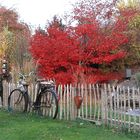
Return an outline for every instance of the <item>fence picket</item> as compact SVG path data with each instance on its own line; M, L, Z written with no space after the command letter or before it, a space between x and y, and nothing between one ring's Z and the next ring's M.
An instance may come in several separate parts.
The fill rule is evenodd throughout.
M80 83L79 85L78 83L77 92L76 90L76 95L82 96L81 93ZM78 109L78 116L76 117L80 117L81 111L81 109Z
M98 99L97 104L98 108L97 109L98 113L97 111L97 119L99 122L100 118L100 104L101 106L100 101L100 95L99 86L100 85L96 84L97 94L97 101Z
M93 119L96 120L96 113L97 107L97 103L96 98L97 100L96 94L95 85L93 83L92 87L93 89L94 101L94 106L93 104L94 108L94 115Z
M75 92L75 87L72 87L72 95L71 93L72 97L72 115L71 113L72 117L72 119L73 121L76 117L76 108L74 100L74 97L76 93L75 94L76 90Z
M136 105L135 107L136 100L137 100L135 91L134 86L132 90L132 94L133 106L133 110L136 110ZM134 115L134 133L136 129L136 115Z
M63 103L63 107L64 115L64 119L66 119L66 94L67 96L66 91L66 86L64 84L64 90Z
M126 93L128 89L127 88L123 89L126 90L126 91L123 97L125 98L123 98L124 102L124 108L123 108L125 113L126 109L127 111L126 106L126 98L127 94ZM124 113L123 119L123 123L126 127L126 114Z
M92 100L93 102L92 95L91 91L92 93L91 89L91 85L90 83L88 89L89 87L89 96L90 108L90 113L89 114L91 120L92 118Z
M130 103L131 98L130 97L130 88L128 88L128 110L131 110ZM132 115L128 114L128 131L130 131L131 127L131 116Z
M119 106L120 98L120 93L118 85L117 88L117 93L119 94L116 95L117 99L117 108L116 106L117 110L116 108L117 112L117 120L120 120L120 115L119 111L120 105ZM120 121L117 121L117 125L120 126Z
M62 117L63 111L62 113L63 109L62 111L62 101L63 103L62 96L63 89L62 85L60 85L59 84L58 89L59 103L60 106L59 107L60 112L59 110L59 118L61 121Z
M102 104L101 111L102 112L101 119L102 123L105 123L105 117L106 119L105 112L105 92L104 91L106 90L103 89L104 87L104 85L102 89L101 90L101 106Z
M106 125L108 125L108 112L107 101L108 103L107 94L107 89L106 84L103 85L104 87L103 86L104 90L103 94L105 95L103 95L104 99L103 98L104 102L104 114L103 123Z
M139 105L138 105L140 108L140 88L138 88L138 101ZM140 114L138 117L138 123L140 124ZM140 129L140 125L139 125L138 129Z
M69 88L69 117L71 121L72 119L71 115L72 113L72 85L70 83Z
M110 115L110 121L111 127L113 125L112 118L113 113L112 108L112 91L110 85L108 83L108 88L109 96L108 94L109 98L109 103L110 101L109 105L110 104L109 108L110 110L109 115L110 113L109 117Z
M122 127L123 121L123 96L125 96L125 87L122 87L122 92L120 89L120 97L119 98L120 102L119 100L120 108L120 112L119 110L120 118L120 123Z
M83 98L83 102L81 108L82 112L82 116L84 119L84 87L82 83L81 85L81 94Z
M87 98L88 94L87 89L87 84L84 84L84 88L85 94L84 93L85 99L85 118L88 119L88 96Z
M67 83L66 88L66 92L67 95L66 98L67 96L66 101L67 110L66 108L67 112L66 110L67 114L66 117L68 121L69 119L69 94L70 96L69 91L69 85Z

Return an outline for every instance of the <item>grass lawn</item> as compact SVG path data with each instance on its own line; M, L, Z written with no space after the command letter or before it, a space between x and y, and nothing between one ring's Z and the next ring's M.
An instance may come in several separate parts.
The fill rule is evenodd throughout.
M79 120L75 121L70 121L50 120L37 116L29 114L11 114L4 110L0 109L0 140L140 140L140 138L138 138L138 136L130 134L126 134L118 132L113 129L109 129L105 128L102 126L98 126L94 125L94 124Z

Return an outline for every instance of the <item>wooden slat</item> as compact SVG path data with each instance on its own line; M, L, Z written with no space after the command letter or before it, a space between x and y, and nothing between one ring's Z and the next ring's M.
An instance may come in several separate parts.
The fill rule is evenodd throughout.
M120 115L120 126L122 126L123 122L122 124L123 120L123 96L125 95L125 91L123 86L120 90L120 95L119 99L120 109L119 113Z
M101 113L101 109L100 96L99 86L100 85L96 84L97 94L97 100L98 98L97 104L98 108L97 109L98 113L97 114L97 119L99 122L101 114L99 113Z
M66 96L67 94L66 98L67 96L66 100L66 104L67 108L66 111L67 115L66 116L67 120L69 120L69 85L66 85Z
M105 91L104 86L101 90L101 106L102 104L101 109L101 113L102 111L101 116L102 123L105 123L106 118L106 114L105 111L106 113L105 104Z
M140 88L138 88L138 97L139 107L140 109ZM140 114L138 118L138 122L140 125ZM139 128L140 130L140 126L139 124Z
M135 88L133 86L132 93L133 105L133 110L137 109L136 108L135 104L137 99L136 97ZM134 131L135 133L136 125L136 115L133 116L134 120Z
M72 114L71 116L72 112L72 85L70 83L69 88L69 119L72 120Z
M58 89L59 103L59 111L60 109L59 114L59 119L61 120L63 116L62 117L63 113L63 111L62 107L63 109L62 102L63 102L62 97L63 88L62 85L60 85L59 84Z
M85 103L84 98L84 87L82 83L81 86L81 94L83 98L83 102L81 108L82 112L82 116L84 119L84 101Z
M88 95L87 88L87 84L84 84L85 97L85 111L86 109L85 114L85 118L88 118Z
M75 87L72 87L72 95L71 93L72 97L72 115L71 113L72 117L72 121L73 120L77 117L75 113L76 112L76 108L74 100L75 92Z
M79 83L78 85L76 93L77 91L76 95L77 93L77 95L82 96L81 93L81 88ZM81 109L76 110L78 111L78 115L77 113L78 116L76 117L80 117L81 113Z
M95 121L96 117L97 107L97 98L96 94L95 85L93 83L92 87L93 89L94 101L94 106L93 104L94 108L94 113L93 116L94 114L93 118Z
M91 89L91 85L90 83L88 87L89 89L89 96L90 100L89 98L90 106L90 113L89 114L91 120L92 118L92 100L93 102L92 95L91 91L92 93Z
M123 97L124 103L124 105L123 110L126 111L127 111L126 107L127 109L126 104L127 96L126 98L127 94L126 95L128 88L126 88L122 89L126 91ZM125 112L123 117L124 123L125 127L126 125L126 116Z
M120 105L119 106L120 98L120 90L118 86L117 87L117 91L116 89L117 93L116 97L117 99L117 104L116 108L117 112L117 119L121 120L120 119L120 115L119 111ZM117 125L120 126L120 120Z
M112 92L113 100L113 106L114 116L114 120L116 120L117 114L116 112L117 108L116 109L117 105L116 102L117 104L117 98L116 97L118 93L117 92L114 86L112 87L113 89L113 94ZM116 121L114 121L114 125L116 126Z
M66 86L64 84L64 88L63 99L63 107L64 115L64 119L66 119L66 94L67 96L66 91Z
M128 87L128 109L130 110L131 109L130 105L130 101L131 100L130 96L131 98L130 93L130 89ZM128 131L130 131L131 127L131 117L129 113L128 118Z
M104 122L107 126L108 124L108 108L107 104L108 104L107 91L107 87L105 83L104 85L104 94L103 92L104 96L104 112L105 110L104 115Z
M112 127L112 120L113 116L112 118L113 113L112 109L113 111L112 102L113 104L112 99L112 92L111 87L108 83L108 89L109 95L108 93L109 99L109 105L110 103L109 110L111 111L109 111L111 122L110 120L111 124L110 124Z
M106 117L107 121L106 122L108 126L110 122L109 123L109 118L110 112L109 114L110 109L108 107L108 101L109 93L108 84L106 84L106 93L105 98L106 102L105 100L106 104L105 102L106 110Z

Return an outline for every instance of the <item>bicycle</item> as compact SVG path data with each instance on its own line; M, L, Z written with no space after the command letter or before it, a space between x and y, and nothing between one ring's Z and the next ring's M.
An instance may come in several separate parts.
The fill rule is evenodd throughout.
M53 81L48 81L43 79L39 79L36 81L38 86L37 91L37 95L35 99L35 103L34 101L32 105L31 102L28 89L29 84L26 81L27 77L29 77L32 73L32 72L28 74L30 75L24 75L20 73L18 74L20 75L18 83L17 88L16 88L10 92L8 99L8 110L11 112L29 112L27 111L31 109L30 108L36 112L40 115L44 115L50 117L54 119L57 117L58 111L58 102L55 90L55 85Z

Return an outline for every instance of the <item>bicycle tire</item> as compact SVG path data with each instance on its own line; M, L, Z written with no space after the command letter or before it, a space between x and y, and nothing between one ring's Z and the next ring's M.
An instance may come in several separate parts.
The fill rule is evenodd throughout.
M8 99L8 111L13 112L17 112L15 113L22 112L27 112L28 104L28 99L27 95L23 93L20 89L15 89L11 91L9 96Z
M57 117L58 111L58 102L55 91L53 90L46 90L42 92L40 92L40 93L37 100L38 110L38 114L43 116L47 116L46 117L55 119Z

